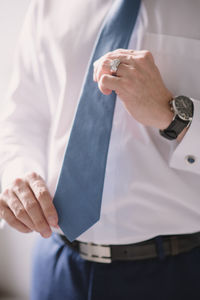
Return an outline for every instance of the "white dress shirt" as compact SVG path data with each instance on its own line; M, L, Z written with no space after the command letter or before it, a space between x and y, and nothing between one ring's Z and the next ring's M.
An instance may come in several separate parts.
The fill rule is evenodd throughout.
M147 49L152 52L167 88L175 95L186 95L194 99L195 108L193 121L187 133L181 142L167 140L160 136L157 129L144 126L133 119L124 107L120 99L117 99L115 110L107 163L100 221L80 236L80 240L107 244L132 243L142 241L158 235L187 233L200 231L200 140L199 136L200 124L200 109L198 100L200 96L199 80L200 76L200 21L198 13L200 9L200 1L176 0L143 0L130 43L129 48L138 50ZM54 195L79 98L81 88L89 59L98 31L107 12L114 0L75 0L71 1L37 0L30 5L20 40L13 77L10 86L6 105L1 113L0 134L0 174L2 178L2 190L16 177L22 176L27 172L35 171L45 178L52 196ZM194 156L194 164L188 162L187 156Z

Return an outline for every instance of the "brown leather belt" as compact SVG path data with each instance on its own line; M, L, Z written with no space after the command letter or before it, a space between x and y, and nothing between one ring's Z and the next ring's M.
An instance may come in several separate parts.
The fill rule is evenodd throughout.
M81 257L87 260L104 263L110 263L114 261L124 261L139 260L155 258L160 256L160 253L162 253L163 257L171 255L176 255L190 251L195 248L200 246L200 232L192 234L170 235L157 237L146 241L132 244L122 245L97 245L99 244L81 242L79 241L69 242L64 235L58 235L67 245L76 251L78 251Z

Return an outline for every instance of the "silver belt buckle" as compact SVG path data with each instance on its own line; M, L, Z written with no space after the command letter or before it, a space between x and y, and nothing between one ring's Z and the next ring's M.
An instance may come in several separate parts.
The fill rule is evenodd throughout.
M79 252L81 257L86 260L103 263L110 263L112 262L111 257L111 250L110 246L106 245L100 245L92 243L89 243L79 242Z

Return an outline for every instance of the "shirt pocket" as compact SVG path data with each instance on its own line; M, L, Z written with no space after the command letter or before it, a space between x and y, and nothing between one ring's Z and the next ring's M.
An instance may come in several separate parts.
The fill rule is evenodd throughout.
M155 62L159 69L165 84L168 89L175 95L179 95L181 94L189 96L196 99L200 99L200 40L193 39L168 35L149 33L144 34L143 49L147 49L152 52Z

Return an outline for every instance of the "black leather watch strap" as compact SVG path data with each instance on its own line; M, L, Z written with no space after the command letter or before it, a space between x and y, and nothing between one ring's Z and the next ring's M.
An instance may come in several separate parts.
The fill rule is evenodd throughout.
M176 115L176 116L169 126L165 129L164 130L160 130L160 134L164 137L170 140L173 140L177 138L179 134L183 131L183 129L187 127L187 126L190 121L185 121L181 119L180 119L178 115Z

